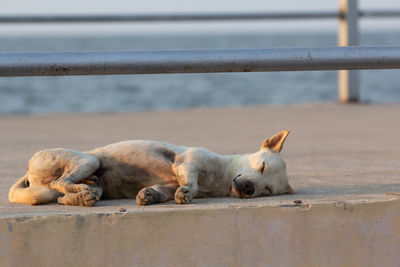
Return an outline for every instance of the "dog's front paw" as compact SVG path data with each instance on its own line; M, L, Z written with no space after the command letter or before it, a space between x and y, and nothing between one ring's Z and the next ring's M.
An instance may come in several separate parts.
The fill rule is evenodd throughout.
M194 197L194 194L193 189L187 186L181 186L176 190L174 199L177 204L185 204L190 203L193 197Z
M143 189L139 191L136 197L136 201L137 205L143 206L145 205L149 205L160 202L160 196L158 192L152 188L143 188Z

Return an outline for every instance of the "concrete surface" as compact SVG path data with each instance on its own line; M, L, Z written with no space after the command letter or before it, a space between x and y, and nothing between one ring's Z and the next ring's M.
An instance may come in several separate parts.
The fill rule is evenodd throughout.
M140 265L199 266L215 265L226 266L302 266L394 266L399 262L400 206L400 105L344 105L325 103L282 106L270 106L114 114L77 115L0 116L0 256L6 265L15 266L29 265L44 266L75 264L128 266L136 263ZM30 206L7 203L8 188L25 172L27 162L34 152L43 148L62 147L84 150L123 140L134 139L149 139L165 141L180 145L201 146L220 153L241 153L256 151L264 139L283 129L292 129L282 153L287 162L289 181L298 194L252 199L195 199L191 205L177 206L173 202L145 207L136 207L134 200L118 200L100 201L95 208L72 207L56 205ZM293 205L294 200L301 200L303 204Z

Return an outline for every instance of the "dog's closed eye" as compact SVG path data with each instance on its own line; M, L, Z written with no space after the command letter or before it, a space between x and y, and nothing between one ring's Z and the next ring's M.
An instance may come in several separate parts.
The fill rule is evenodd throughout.
M262 166L260 170L261 174L264 172L265 167L265 163L263 160Z

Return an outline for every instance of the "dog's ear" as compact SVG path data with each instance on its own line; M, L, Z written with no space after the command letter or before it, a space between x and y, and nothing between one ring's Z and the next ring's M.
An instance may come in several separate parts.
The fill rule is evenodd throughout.
M289 130L285 130L276 134L272 137L263 141L261 148L262 149L269 149L274 152L279 152L282 150L283 146L283 144L290 131Z

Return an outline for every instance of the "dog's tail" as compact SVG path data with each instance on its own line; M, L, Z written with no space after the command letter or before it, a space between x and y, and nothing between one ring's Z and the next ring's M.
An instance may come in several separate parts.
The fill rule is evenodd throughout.
M50 188L38 186L33 186L35 187L30 186L28 178L29 176L28 171L24 176L19 179L9 190L9 201L13 203L21 203L33 205L41 204L56 200L54 199L57 195L56 191L51 190Z
M10 188L9 193L9 201L15 203L26 203L25 201L21 201L26 198L26 193L28 186L29 188L28 173L27 173L22 177Z

